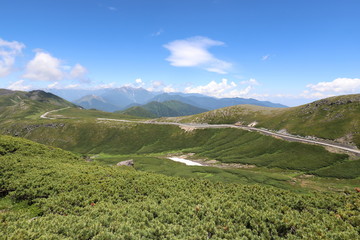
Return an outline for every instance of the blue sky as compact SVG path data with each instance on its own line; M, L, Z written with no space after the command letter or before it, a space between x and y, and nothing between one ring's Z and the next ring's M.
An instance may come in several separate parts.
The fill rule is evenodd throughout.
M207 0L2 0L0 7L0 88L27 90L42 88L102 88L129 85L156 91L200 93L217 97L242 97L273 101L293 106L328 96L360 92L360 1L354 0Z

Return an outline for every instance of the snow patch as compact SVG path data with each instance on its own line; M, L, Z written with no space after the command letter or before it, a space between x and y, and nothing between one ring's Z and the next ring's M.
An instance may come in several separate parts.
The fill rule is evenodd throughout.
M203 166L202 164L189 160L177 157L169 157L168 159L178 162L184 163L185 164L189 166Z

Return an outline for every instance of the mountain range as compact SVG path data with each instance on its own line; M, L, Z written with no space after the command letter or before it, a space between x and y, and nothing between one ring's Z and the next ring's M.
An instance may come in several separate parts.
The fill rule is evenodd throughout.
M152 102L157 102L176 101L191 105L195 107L207 110L212 110L225 107L242 104L250 104L259 106L274 107L282 108L287 106L284 105L267 101L260 101L255 99L237 98L216 98L198 94L176 93L172 93L152 92L142 88L136 88L128 86L126 86L119 88L112 88L95 90L65 89L48 89L48 91L76 104L87 109L94 109L111 112L122 110L132 107L146 104Z

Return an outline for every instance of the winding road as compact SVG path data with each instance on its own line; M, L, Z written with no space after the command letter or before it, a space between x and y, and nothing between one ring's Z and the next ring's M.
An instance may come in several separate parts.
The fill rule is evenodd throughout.
M252 127L246 126L237 126L229 124L208 124L188 123L166 122L158 122L150 120L151 121L136 121L115 119L103 118L97 118L98 121L110 121L123 122L136 123L147 124L170 125L174 125L186 128L191 128L195 129L204 128L234 128L257 132L274 137L277 137L289 141L293 141L324 146L333 148L351 153L360 156L360 150L356 149L355 147L343 145L339 143L329 142L325 140L319 139L310 139L303 137L271 131L266 129ZM57 119L46 116L49 114L69 108L70 107L65 107L67 108L58 109L46 112L40 116L40 118L47 119Z
M49 111L41 115L40 118L45 119L55 119L57 118L53 118L47 117L48 114L63 110L70 108L71 107L64 107L66 108L57 109Z

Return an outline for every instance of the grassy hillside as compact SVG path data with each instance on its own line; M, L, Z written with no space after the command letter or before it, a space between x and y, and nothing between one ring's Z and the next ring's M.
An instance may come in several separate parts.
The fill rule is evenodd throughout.
M191 152L196 153L198 157L204 157L217 160L226 163L254 164L258 166L287 169L293 169L307 172L314 171L324 167L328 167L334 164L346 161L347 155L327 152L323 147L293 142L289 142L252 132L245 131L240 129L199 129L191 131L183 130L177 126L103 121L81 120L57 120L42 124L38 122L30 123L26 121L2 125L0 131L7 134L26 137L38 142L85 154L96 154L100 153L115 154L146 154L176 151L181 152Z
M122 114L134 116L148 118L155 118L158 116L154 113L153 113L146 109L141 106L133 106L135 107L131 107L125 110L116 112L117 113L122 113Z
M260 168L244 169L226 168L222 168L206 166L188 166L179 162L175 162L157 154L116 155L106 154L99 154L93 159L94 161L108 166L115 165L119 162L131 159L135 162L135 169L141 171L154 173L158 173L169 176L173 176L187 178L205 179L214 182L236 183L247 184L258 184L271 186L292 191L293 192L304 193L314 190L313 186L319 185L315 183L311 188L304 188L299 185L289 184L293 177L289 175L279 173L275 171L263 171L264 169ZM356 184L352 184L350 180L346 180L347 184L346 186L352 185L356 186ZM323 184L319 190L323 190L325 186L331 186L328 184ZM343 183L335 188L337 189L343 189Z
M49 112L48 117L60 118L77 119L86 120L84 121L91 119L93 120L99 118L119 119L123 119L134 120L139 119L144 120L144 118L133 116L123 114L119 113L114 113L106 112L98 110L90 109L71 108L67 108L54 112L55 113L50 113Z
M301 195L278 189L253 185L225 184L199 180L179 178L135 171L127 167L109 167L83 161L73 154L18 138L0 136L0 221L1 239L243 239L358 239L360 229L359 194L354 191L343 194L315 194Z
M208 111L207 110L193 106L192 105L172 100L174 101L156 102L151 102L147 104L140 106L135 106L119 112L121 113L135 116L152 118L159 117L168 117L183 116L196 114Z
M245 125L255 121L259 123L255 126L278 130L285 129L290 133L306 136L314 136L327 139L337 140L341 142L353 144L360 147L360 93L353 95L349 95L333 97L316 101L312 103L296 107L288 108L271 108L246 105L240 105L216 110L188 117L183 118L179 121L188 122L219 123L233 123L240 122Z
M174 101L166 101L161 103L163 104L176 112L179 116L191 115L199 113L208 111L207 109L201 108L188 104L182 102L176 101L172 100ZM161 115L160 117L162 117Z
M75 105L53 94L38 90L34 91L27 92L17 91L12 91L4 89L0 89L0 120L29 118L30 119L38 119L42 113L51 110L58 109L66 107L76 107Z

